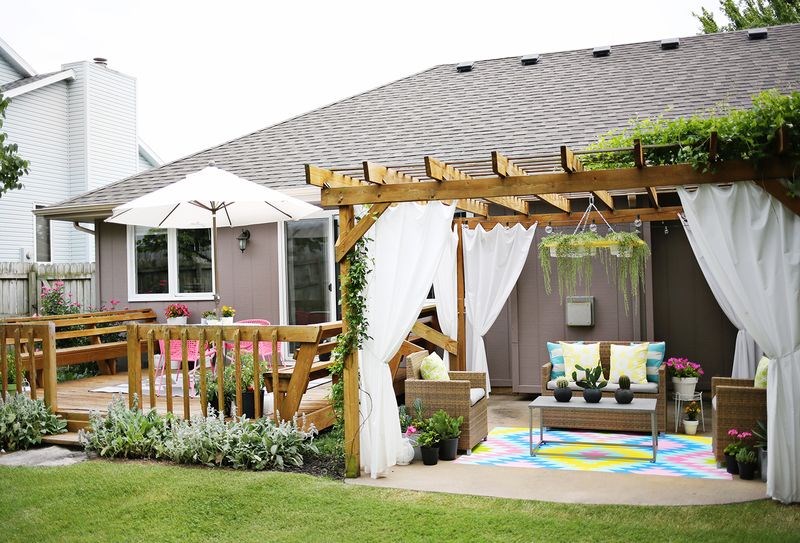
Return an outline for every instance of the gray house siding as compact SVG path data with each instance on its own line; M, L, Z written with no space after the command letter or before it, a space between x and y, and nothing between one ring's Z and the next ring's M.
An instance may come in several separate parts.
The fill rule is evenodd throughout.
M252 236L245 252L239 252L236 236L240 233L237 229L220 229L218 234L220 270L220 292L222 304L234 306L237 310L236 320L255 318L266 319L274 323L279 322L278 239L277 224L248 226ZM128 294L127 245L127 226L96 221L95 227L97 232L98 254L97 266L99 281L99 297L103 303L113 298L121 301L120 306L133 308L150 307L156 311L163 322L163 308L177 300L134 302L129 300ZM202 312L214 308L213 300L185 302L191 311L190 323L198 323Z
M0 214L3 218L3 240L0 244L0 261L18 261L20 248L34 250L34 218L31 212L36 206L55 203L68 193L67 181L69 177L70 158L67 146L69 139L69 127L67 111L67 87L65 82L59 82L14 98L6 113L6 123L4 127L9 136L9 140L18 144L20 155L30 162L30 173L22 179L24 189L7 192L0 200ZM70 225L62 222L52 221L51 226L52 261L70 261L78 254L80 259L84 259L83 253L76 248L78 237Z
M0 86L10 82L15 81L23 77L16 69L11 66L1 55L0 58Z

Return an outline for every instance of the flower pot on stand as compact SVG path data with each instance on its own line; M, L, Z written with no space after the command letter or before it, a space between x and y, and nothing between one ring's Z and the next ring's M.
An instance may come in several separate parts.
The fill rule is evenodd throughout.
M687 435L694 435L696 434L699 421L694 420L690 420L684 419L683 422L684 430Z
M415 451L413 446L408 438L402 436L396 460L397 465L407 465L411 463L414 458Z
M179 317L171 317L167 318L167 324L170 325L186 325L187 323L187 317L185 316L181 316Z
M725 453L726 471L731 474L735 475L739 473L738 464L735 458L735 455L732 455Z
M680 395L684 399L690 399L694 397L696 385L698 381L698 377L673 377L672 381L676 393Z
M441 440L439 450L439 460L451 461L456 459L457 453L457 449L459 438L452 438L450 439L445 439Z
M422 460L424 465L437 465L439 458L439 447L421 447Z
M587 389L589 388L583 390L583 394L584 398L587 403L599 403L602 397L602 389Z

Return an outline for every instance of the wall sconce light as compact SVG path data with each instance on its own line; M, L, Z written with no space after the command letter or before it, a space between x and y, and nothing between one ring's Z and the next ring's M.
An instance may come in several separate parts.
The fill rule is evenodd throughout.
M248 242L250 238L250 231L244 228L237 238L239 244L239 248L242 253L245 251Z

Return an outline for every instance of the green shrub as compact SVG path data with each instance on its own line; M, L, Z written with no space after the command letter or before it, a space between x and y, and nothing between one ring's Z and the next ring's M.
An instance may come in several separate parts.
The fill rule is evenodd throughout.
M13 394L4 402L0 396L0 449L7 451L24 450L34 445L40 444L43 436L46 435L62 433L66 431L66 421L53 414L42 400L32 400L23 394Z
M163 417L157 414L155 410L145 413L135 409L129 409L122 398L115 398L109 405L107 414L103 416L98 413L91 413L88 432L80 431L87 452L94 452L103 457L114 458L118 457L127 458L156 458L156 444L162 442L166 439L169 422L173 417L169 415Z
M446 412L440 409L430 418L427 424L427 429L436 433L442 440L459 438L461 434L461 426L463 422L463 415L456 418L452 417Z

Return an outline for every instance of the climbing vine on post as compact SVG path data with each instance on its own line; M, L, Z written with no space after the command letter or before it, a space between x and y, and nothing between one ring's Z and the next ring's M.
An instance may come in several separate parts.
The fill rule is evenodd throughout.
M341 433L343 426L344 396L344 385L341 378L343 373L345 359L353 352L361 347L364 340L369 339L367 332L368 323L365 314L366 303L365 290L367 283L367 277L371 270L372 262L368 254L367 244L370 239L360 238L345 258L349 265L349 272L341 277L343 303L349 309L343 317L344 321L343 332L338 336L337 345L332 354L334 362L330 369L330 374L336 378L331 390L331 399L336 417L334 431Z

